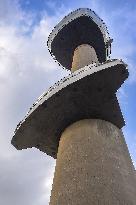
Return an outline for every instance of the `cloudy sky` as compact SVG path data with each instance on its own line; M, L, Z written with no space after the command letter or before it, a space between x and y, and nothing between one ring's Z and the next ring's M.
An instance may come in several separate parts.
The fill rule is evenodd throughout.
M55 160L45 154L34 148L21 151L17 151L10 143L14 130L19 121L24 117L28 109L45 90L68 73L60 68L53 60L48 51L46 43L48 36L52 29L66 14L75 9L81 7L88 7L95 11L107 24L110 34L114 41L112 48L112 58L122 58L128 64L130 73L129 78L120 90L118 94L119 100L126 123L126 125L123 129L126 141L134 164L136 165L136 66L136 15L136 4L135 0L102 0L79 0L75 1L65 0L0 0L0 100L1 104L0 109L0 205L48 205L49 202L55 164Z

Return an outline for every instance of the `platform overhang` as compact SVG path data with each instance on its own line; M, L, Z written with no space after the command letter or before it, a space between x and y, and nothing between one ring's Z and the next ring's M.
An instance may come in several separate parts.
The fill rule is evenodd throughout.
M18 149L24 149L32 147L35 147L51 156L55 158L57 157L57 153L59 141L61 134L67 126L79 120L84 119L100 119L111 122L118 127L122 128L125 124L116 96L117 91L128 76L128 71L125 64L120 60L111 60L111 61L98 65L92 64L76 71L63 79L50 88L47 92L43 94L33 106L28 113L25 118L18 126L15 132L15 134L12 140L12 144Z
M72 60L73 55L74 51L79 45L83 44L87 44L91 45L95 49L99 62L101 63L106 61L108 57L108 47L110 46L111 42L107 28L105 24L102 19L99 18L96 14L96 13L89 9L83 8L75 11L71 13L67 16L63 18L61 22L54 28L49 37L48 40L47 44L50 52L54 59L58 61L58 63L64 67L65 68L71 70Z

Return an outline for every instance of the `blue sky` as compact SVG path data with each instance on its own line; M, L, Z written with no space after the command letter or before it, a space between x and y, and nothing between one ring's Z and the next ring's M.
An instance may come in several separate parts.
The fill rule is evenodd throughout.
M82 0L74 1L66 0L62 1L58 0L0 0L0 90L1 96L0 119L0 161L1 165L0 174L0 204L5 205L25 205L47 205L49 201L52 182L55 165L55 160L36 149L29 149L21 151L17 151L10 143L14 130L19 121L23 118L29 108L41 94L57 81L69 73L63 70L53 60L48 51L46 44L48 36L55 25L66 15L71 11L78 8L85 7L91 8L103 19L107 26L111 37L114 39L112 47L112 58L121 58L127 63L130 74L129 78L121 88L118 93L119 102L127 125L123 129L124 135L133 161L136 167L136 77L136 48L135 44L136 38L136 4L135 0L110 0Z

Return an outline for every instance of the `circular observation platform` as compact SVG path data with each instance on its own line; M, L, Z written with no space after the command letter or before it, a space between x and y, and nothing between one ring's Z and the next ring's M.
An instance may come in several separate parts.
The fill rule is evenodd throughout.
M24 149L28 148L35 147L51 156L56 159L59 142L60 137L65 128L71 124L77 121L84 119L100 119L111 122L119 128L122 128L125 124L116 96L117 91L124 82L128 75L127 65L120 60L112 60L105 63L97 65L95 64L91 64L80 69L69 75L58 82L48 90L48 92L44 93L30 109L23 121L20 122L16 129L15 134L12 140L12 144L18 149Z
M74 11L72 12L61 20L59 24L57 24L49 36L47 44L50 52L53 58L64 68L71 70L72 60L74 52L74 51L78 46L83 44L87 44L91 46L95 49L98 59L99 63L105 62L108 58L110 54L110 50L112 39L110 39L108 31L106 26L102 19L99 18L95 12L90 9L86 8L81 8Z

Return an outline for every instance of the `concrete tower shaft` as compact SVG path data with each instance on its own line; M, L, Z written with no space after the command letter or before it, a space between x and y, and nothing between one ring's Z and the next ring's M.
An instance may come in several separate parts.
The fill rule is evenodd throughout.
M94 48L91 46L87 44L83 44L81 45L80 45L76 48L74 52L72 65L71 72L73 72L78 69L82 68L87 65L94 63L96 63L96 65L98 64L98 60L97 55Z
M103 120L93 119L85 119L77 122L66 128L62 134L60 140L58 152L52 191L50 205L119 205L135 205L136 199L136 191L135 186L136 182L135 175L135 171L129 155L127 147L121 130L112 124Z
M117 127L111 123L100 119L83 119L85 120L78 121L67 127L61 135L59 144L54 178L51 196L50 205L98 205L98 204L103 205L135 205L136 197L136 190L135 188L136 180L134 167L132 163L122 131ZM89 64L94 63L98 64L98 59L94 48L86 44L84 44L77 47L74 52L71 72L73 72Z

